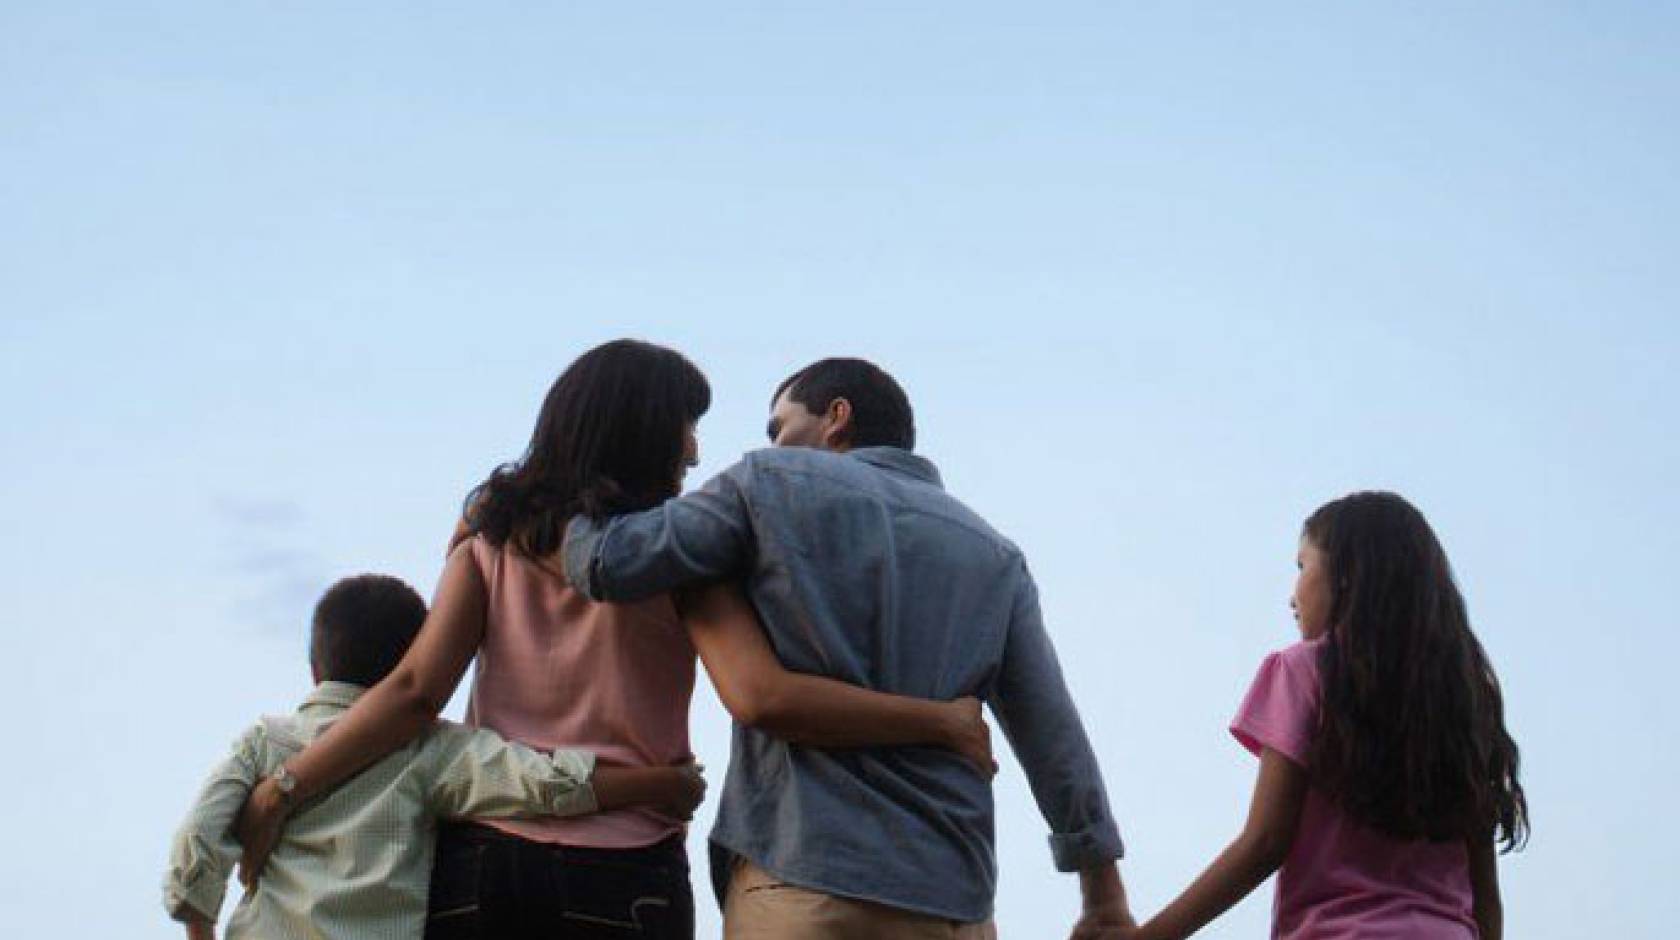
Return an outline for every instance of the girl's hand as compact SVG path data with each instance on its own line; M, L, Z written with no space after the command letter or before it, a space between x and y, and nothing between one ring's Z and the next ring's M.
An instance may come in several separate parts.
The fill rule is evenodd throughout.
M971 695L946 703L948 728L945 745L969 761L985 780L991 780L998 772L998 765L993 756L990 729L983 716L980 701Z

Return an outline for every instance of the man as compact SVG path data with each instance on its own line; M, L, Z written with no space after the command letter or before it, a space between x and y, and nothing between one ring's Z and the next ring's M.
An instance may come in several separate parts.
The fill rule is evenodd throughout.
M1081 872L1084 906L1075 937L1131 922L1115 860L1123 854L1099 770L1041 621L1036 591L1019 550L942 489L936 467L914 453L914 421L908 398L891 376L862 359L826 359L799 371L776 389L768 433L776 447L750 454L698 491L654 509L597 523L579 516L570 526L563 552L567 577L595 600L630 600L703 580L742 578L780 659L789 667L882 691L934 699L976 694L988 702L1026 771L1060 870ZM765 937L952 936L989 938L996 877L990 785L952 752L921 748L824 750L795 746L738 723L711 848L713 873L731 940Z

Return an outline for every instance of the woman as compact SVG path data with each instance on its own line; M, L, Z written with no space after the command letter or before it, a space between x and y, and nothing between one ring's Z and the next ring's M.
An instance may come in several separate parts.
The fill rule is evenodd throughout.
M686 468L697 463L695 424L710 406L710 386L695 367L674 350L622 339L596 348L575 361L549 389L525 456L496 470L472 495L425 625L404 661L326 734L286 764L292 792L284 796L273 779L255 788L240 823L249 879L283 824L286 807L332 787L418 734L437 717L475 656L479 659L466 720L537 748L588 747L608 765L651 766L691 761L686 724L697 648L732 714L791 740L818 746L933 744L960 750L984 770L990 770L989 742L974 699L935 703L876 693L782 670L738 588L708 587L685 597L687 632L670 596L624 605L590 603L563 581L557 558L566 523L576 513L596 517L653 506L678 493ZM692 937L693 910L681 821L649 809L629 809L576 818L463 824L440 838L432 891L428 937Z

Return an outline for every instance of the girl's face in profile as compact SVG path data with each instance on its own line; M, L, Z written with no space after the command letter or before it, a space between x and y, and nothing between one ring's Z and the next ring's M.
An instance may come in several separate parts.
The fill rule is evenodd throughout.
M1304 535L1299 542L1297 557L1298 575L1290 603L1303 638L1308 640L1317 639L1328 630L1331 604L1330 574L1325 554Z

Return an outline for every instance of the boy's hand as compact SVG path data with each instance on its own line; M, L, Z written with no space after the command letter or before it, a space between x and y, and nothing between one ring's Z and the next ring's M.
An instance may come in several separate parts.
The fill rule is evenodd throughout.
M188 916L184 923L188 940L215 940L214 924L209 920L195 914Z
M677 821L688 821L704 796L706 783L702 775L703 767L696 762L682 765L649 767L604 767L597 764L591 779L599 810L609 810L641 805Z
M984 779L991 780L998 771L998 764L994 758L989 725L984 720L980 701L972 696L964 696L946 704L949 728L945 742L946 746L959 754L971 763Z
M686 822L692 820L695 810L703 800L708 785L703 776L704 767L697 762L661 769L666 775L659 788L661 793L653 808L660 813Z

